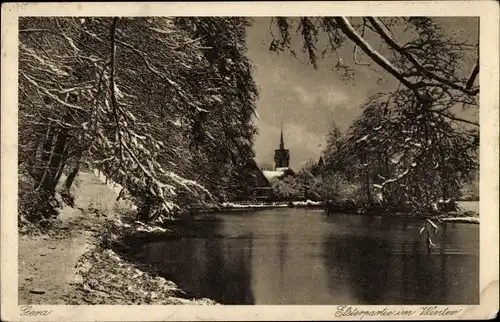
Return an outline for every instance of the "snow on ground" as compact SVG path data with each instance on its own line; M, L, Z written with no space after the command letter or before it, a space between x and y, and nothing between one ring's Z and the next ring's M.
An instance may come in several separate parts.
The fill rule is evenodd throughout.
M288 204L276 204L278 203L266 204L262 203L258 204L254 204L250 203L246 204L242 204L229 202L225 202L221 204L222 208L239 208L243 209L248 208L259 208L278 207L288 207Z
M317 202L309 200L305 200L307 201L299 201L293 202L291 203L295 206L319 206L323 204L322 202Z
M239 203L225 202L221 204L222 208L265 208L274 207L289 207L291 203L294 206L319 206L323 204L322 202L317 202L309 200L305 200L307 201L295 201L288 203L247 203L243 204Z
M460 209L465 212L468 211L472 211L478 213L479 213L479 201L458 201L457 203Z
M440 219L441 221L446 222L456 222L471 223L475 223L479 224L479 218L477 217L453 217L451 218L444 218Z
M106 175L102 172L96 169L93 169L93 172L99 180L100 181L103 183L107 184L110 189L112 190L118 195L123 188L123 186L106 177Z
M270 180L274 178L280 177L284 175L284 171L275 171L263 170L262 172L264 176L265 176L267 180Z

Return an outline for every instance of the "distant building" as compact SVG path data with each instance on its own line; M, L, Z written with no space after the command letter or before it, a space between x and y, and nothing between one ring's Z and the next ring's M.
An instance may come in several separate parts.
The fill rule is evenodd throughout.
M275 162L275 171L284 171L289 168L289 164L290 156L289 150L284 148L283 129L281 125L281 132L279 149L275 150L274 158Z
M272 197L272 187L270 183L256 163L255 159L251 159L246 165L239 170L242 182L244 182L245 187L236 192L235 200L245 201L255 199L260 199L267 200Z
M287 176L294 176L295 172L289 167L290 155L289 150L285 148L283 136L283 130L281 127L281 132L279 149L276 149L274 156L275 164L274 171L265 170L261 170L253 158L244 168L243 171L245 175L245 179L250 187L250 191L243 192L236 198L239 199L245 200L252 199L258 199L269 200L273 197L271 181L273 179L281 179Z
M296 174L295 173L292 169L288 168L277 168L279 169L274 171L264 170L262 172L264 176L265 176L268 181L272 181L271 180L276 178L278 179L281 179L287 176L293 176Z
M275 164L274 171L270 171L266 170L262 171L264 175L267 179L269 181L275 178L281 179L282 178L289 175L295 175L294 171L289 167L290 155L289 150L285 148L283 134L283 128L281 125L281 131L279 149L275 150L274 158Z

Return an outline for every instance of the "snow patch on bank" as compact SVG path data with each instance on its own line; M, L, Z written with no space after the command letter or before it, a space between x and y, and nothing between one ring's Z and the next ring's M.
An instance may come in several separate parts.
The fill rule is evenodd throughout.
M294 201L286 203L274 203L276 202L270 203L241 203L225 202L221 204L222 209L223 208L247 209L262 208L283 208L293 206L320 206L324 203L310 200L305 201Z
M448 218L441 218L440 220L443 222L457 222L468 223L472 223L479 224L480 222L479 217L452 217Z
M105 184L113 191L118 195L119 195L123 188L123 186L122 185L115 182L109 178L101 171L97 169L92 169L93 172L99 180L100 181Z
M308 200L304 201L299 201L293 202L291 203L295 206L319 206L323 204L322 202L319 202Z
M221 204L222 209L223 208L236 208L240 209L260 208L279 207L288 207L288 205L286 204L278 204L274 203L270 204L266 204L262 203L258 204L254 203L242 204L229 202L225 202Z

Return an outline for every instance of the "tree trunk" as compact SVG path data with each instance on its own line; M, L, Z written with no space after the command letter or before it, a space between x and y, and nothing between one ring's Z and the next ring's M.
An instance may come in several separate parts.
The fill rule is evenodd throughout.
M367 201L369 206L372 206L373 204L373 200L370 187L370 175L368 170L365 175L365 182Z
M67 129L60 129L56 139L50 160L44 177L40 184L40 188L53 194L55 190L55 185L54 183L59 169L63 160L63 156L66 145L67 137ZM64 164L62 166L64 169Z
M36 220L40 220L45 218L49 218L57 214L55 211L51 202L55 189L54 183L57 172L61 165L62 157L66 144L67 129L60 129L54 144L52 140L55 133L54 129L49 129L43 146L42 159L40 166L43 167L43 172L37 183L35 190L38 190L33 201L34 202L33 213L30 215Z
M79 165L80 167L79 159L71 170L68 176L65 181L64 185L64 189L68 191L69 191L79 171Z
M373 202L370 186L370 169L365 169L363 170L364 174L364 181L365 189L367 200L368 205L372 206ZM366 163L366 156L362 156L362 163Z
M36 178L37 174L36 167L35 169L36 164L39 142L39 137L33 135L28 141L26 150L26 154L23 156L19 155L18 165L20 166L24 163L25 167L32 178Z
M34 165L35 168L33 172L37 174L34 176L35 182L35 189L38 187L45 176L47 171L47 166L50 160L52 154L51 154L53 143L54 132L53 128L49 125L42 145L40 158L40 162L35 162Z
M151 210L152 206L152 199L147 196L146 196L143 204L139 212L138 211L137 219L140 221L144 222L148 222L150 219Z
M61 176L64 171L64 167L66 166L66 162L68 159L67 145L63 153L62 159L58 168L58 170L53 183L53 186L56 187L59 182Z

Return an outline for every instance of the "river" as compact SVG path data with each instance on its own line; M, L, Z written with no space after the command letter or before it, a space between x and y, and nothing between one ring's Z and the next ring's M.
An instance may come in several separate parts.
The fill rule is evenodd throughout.
M223 213L206 215L188 226L199 234L199 237L147 243L138 251L137 260L153 265L161 275L176 282L180 287L194 296L210 298L224 304L326 304L330 305L349 304L371 305L384 304L479 304L479 225L458 223L442 223L434 239L436 246L429 255L426 248L425 238L418 233L422 225L422 221L393 217L373 217L337 214L327 217L321 210L286 208L257 211Z

